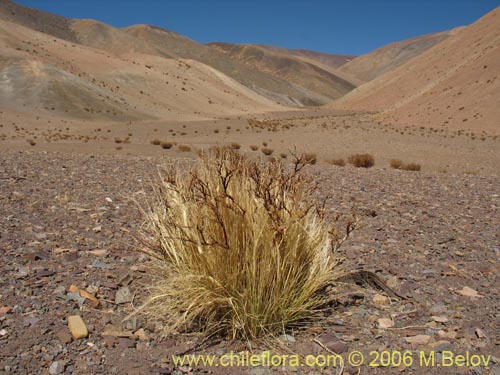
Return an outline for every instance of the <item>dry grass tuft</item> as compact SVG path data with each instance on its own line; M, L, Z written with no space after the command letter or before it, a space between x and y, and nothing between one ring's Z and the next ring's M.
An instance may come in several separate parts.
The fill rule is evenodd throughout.
M375 162L374 157L370 154L353 154L348 158L348 162L354 166L360 168L369 168L373 166L374 166Z
M416 163L404 163L400 160L396 159L391 159L390 164L391 168L400 170L411 171L420 171L421 169L421 165Z
M324 209L312 203L316 187L302 170L309 163L302 157L296 158L291 168L281 162L263 163L248 158L227 147L213 149L201 154L199 161L190 168L172 165L164 173L149 202L141 207L144 221L140 238L144 247L143 251L153 259L159 271L157 281L151 289L151 295L143 310L166 327L165 334L176 332L199 332L248 339L281 332L321 314L315 314L333 300L334 295L325 290L337 278L341 269L336 251L356 224L351 223L345 236L340 236L335 226L327 227Z
M314 153L305 153L303 156L307 162L309 164L313 165L317 163L317 155Z
M231 149L235 150L239 150L241 147L242 146L238 143L234 142L230 144Z
M173 147L173 143L169 142L161 142L161 147L164 149L171 149Z
M401 169L402 165L403 167L403 162L401 160L397 159L392 159L390 162L390 167L394 169Z
M273 154L274 152L274 150L269 148L263 147L261 150L261 151L264 155L269 156Z
M420 171L421 169L421 165L416 163L406 163L408 164L404 164L401 169L408 171Z
M161 143L162 142L158 139L153 139L155 140L151 140L150 143L153 145L160 145Z
M180 152L187 152L191 151L191 147L187 145L178 145L177 147Z
M340 158L338 159L334 159L330 160L330 163L336 166L343 167L347 164L346 163L344 159Z

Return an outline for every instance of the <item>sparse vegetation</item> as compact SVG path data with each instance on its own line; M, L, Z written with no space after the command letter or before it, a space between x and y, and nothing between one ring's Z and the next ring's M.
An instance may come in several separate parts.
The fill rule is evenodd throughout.
M420 171L421 169L421 165L416 163L403 163L401 160L397 159L391 159L390 164L391 168L400 170L411 171Z
M305 160L307 163L312 165L316 164L317 160L317 155L314 153L305 153L303 156Z
M261 150L261 151L264 155L269 156L273 154L274 150L266 147L263 147Z
M256 151L260 148L259 147L255 145L251 145L250 148L252 151Z
M346 163L344 159L340 158L336 159L333 159L329 162L332 164L336 166L343 167L347 164Z
M401 169L402 165L403 167L403 162L401 160L397 159L392 159L390 162L390 167L394 169Z
M374 166L375 162L373 155L369 154L353 154L348 158L348 162L354 166L354 167L361 168L369 168L373 166Z
M334 282L342 273L336 251L356 225L356 221L348 222L346 235L341 236L334 225L327 229L325 211L312 203L316 185L301 171L308 162L302 157L294 160L294 168L288 168L282 163L262 163L250 159L228 148L216 148L201 154L200 161L188 170L174 165L164 173L164 178L155 188L153 197L142 209L144 220L141 238L144 245L143 251L153 259L158 270L156 282L150 289L151 295L142 309L153 319L161 322L166 330L164 334L172 332L200 332L208 335L216 333L226 337L249 339L282 332L287 328L322 315L316 313L335 298L335 293L325 293L326 287Z
M238 143L233 142L233 143L230 144L231 149L235 150L239 150L241 147L242 146Z
M173 147L173 143L169 142L161 142L161 147L164 149L171 149Z
M408 171L420 171L421 169L421 165L416 163L407 163L409 164L404 164L401 169Z
M161 143L162 142L158 139L154 139L153 141L152 139L150 143L153 145L160 145Z

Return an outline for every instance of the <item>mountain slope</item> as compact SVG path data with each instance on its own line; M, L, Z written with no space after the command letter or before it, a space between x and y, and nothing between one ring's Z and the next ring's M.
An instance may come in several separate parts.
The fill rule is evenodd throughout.
M447 127L500 133L500 60L500 8L497 8L469 26L463 28L424 53L393 70L361 86L332 105L339 108L384 111L379 117L385 121L419 126Z
M0 99L3 109L73 118L116 121L158 118L164 119L201 118L211 118L223 115L236 115L251 112L260 112L281 109L278 105L266 99L221 73L201 63L177 59L167 59L151 55L134 53L119 57L100 50L68 42L7 21L0 21Z
M447 31L442 33L432 34L418 37L384 46L371 52L353 59L340 67L340 71L351 75L365 82L369 81L401 65L424 52L444 40L450 35Z
M218 70L257 92L282 104L289 105L319 105L325 103L325 97L320 93L310 90L306 87L289 82L265 70L253 69L238 61L233 60L220 51L206 45L200 44L173 32L161 28L148 25L136 25L123 29L126 33L135 37L146 43L180 58L192 59L201 62Z
M0 20L9 21L58 38L74 42L78 40L71 30L71 21L64 17L35 9L19 5L9 0L0 0Z
M334 73L332 68L325 70L318 64L311 62L305 61L287 50L276 47L272 47L256 45L241 45L226 43L208 43L211 47L220 51L234 60L242 63L253 70L258 70L267 72L273 75L324 96L323 105L329 102L333 99L339 98L356 87L354 84Z

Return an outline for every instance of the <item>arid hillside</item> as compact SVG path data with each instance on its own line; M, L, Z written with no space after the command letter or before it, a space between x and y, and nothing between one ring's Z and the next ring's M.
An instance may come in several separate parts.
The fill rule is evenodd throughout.
M500 8L497 8L469 26L463 28L424 53L393 70L358 88L334 104L335 107L361 110L382 111L379 120L398 124L460 130L470 130L478 132L500 133L499 120L500 114Z
M0 95L3 109L39 115L47 114L65 117L92 120L129 120L145 118L175 119L180 118L203 118L212 116L231 115L279 109L279 106L210 67L195 61L179 59L166 59L150 55L133 53L119 57L102 51L62 40L7 21L0 21Z
M277 76L264 71L249 68L243 64L229 58L221 52L171 31L148 25L136 25L123 29L119 29L95 20L73 20L34 9L22 6L8 0L0 0L0 19L18 24L49 35L69 41L104 50L117 55L125 55L133 53L147 54L167 58L180 58L194 60L214 68L255 92L279 104L296 107L325 104L329 99L320 92L312 91L305 87L291 83Z
M356 57L340 67L340 71L353 76L364 82L369 81L401 65L426 51L430 48L444 40L450 35L447 31L442 33L432 34L418 37L403 41L394 43L387 45L361 56Z
M226 43L210 43L209 45L215 49L222 52L233 60L240 62L253 70L264 71L302 87L304 87L313 92L319 93L324 96L324 102L325 104L333 99L339 98L349 92L356 87L353 83L337 74L333 67L325 68L321 67L321 62L315 60L311 61L306 61L301 56L297 56L288 50L275 47L271 47L256 45L241 45Z

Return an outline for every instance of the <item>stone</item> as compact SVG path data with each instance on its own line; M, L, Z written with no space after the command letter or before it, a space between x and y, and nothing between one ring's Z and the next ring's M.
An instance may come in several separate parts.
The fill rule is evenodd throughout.
M55 375L63 373L65 368L65 364L59 361L56 361L52 363L49 369L49 374L51 375Z
M143 328L142 328L134 332L133 336L137 338L139 340L143 341L147 341L149 339Z
M286 334L282 334L284 335L279 336L279 340L290 343L295 343L296 341L296 340L292 335Z
M373 297L372 301L377 305L385 305L389 304L390 300L388 297L378 294L377 294Z
M68 316L68 326L72 336L74 339L78 339L87 337L89 333L87 328L81 316L78 315Z
M415 335L417 336L405 337L405 341L411 344L420 345L425 345L429 343L431 341L432 337L428 335Z
M115 299L115 303L118 304L130 303L132 301L133 297L133 296L129 288L130 287L124 287L120 288L116 293Z
M72 338L71 334L64 330L61 330L55 334L56 338L62 343L65 344L69 344L67 343L71 342Z
M449 321L449 319L445 316L432 316L432 319L436 322L441 323L445 323Z
M348 351L348 348L346 344L338 339L335 334L326 334L319 337L318 340L319 341L326 347L330 350L337 354L340 354Z
M381 318L377 320L379 327L380 328L385 329L389 328L394 327L394 321L388 318Z

